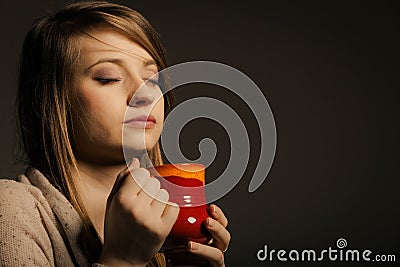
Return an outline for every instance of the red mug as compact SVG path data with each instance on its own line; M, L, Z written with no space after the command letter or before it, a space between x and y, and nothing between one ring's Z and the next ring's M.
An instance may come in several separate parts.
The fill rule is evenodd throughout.
M176 249L186 248L188 242L193 241L204 244L207 244L210 240L210 236L204 228L204 221L209 217L207 209L204 187L205 183L205 167L203 164L183 163L178 164L167 164L148 168L151 174L159 180L162 188L166 189L169 194L169 201L178 204L180 208L178 217L162 248L164 252L172 251Z

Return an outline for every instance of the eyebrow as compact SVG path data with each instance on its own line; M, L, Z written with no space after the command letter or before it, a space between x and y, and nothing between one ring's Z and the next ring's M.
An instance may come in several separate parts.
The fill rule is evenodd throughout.
M146 68L148 66L155 65L157 68L157 63L153 60L152 59L148 60L145 60L143 63L143 64Z
M95 66L99 64L108 62L113 63L118 65L122 65L123 63L124 62L120 59L116 58L103 58L99 60L93 64L88 67L87 70L88 70Z
M115 58L102 58L95 63L89 66L87 69L88 70L97 65L103 63L107 63L107 62L116 64L122 66L120 65L124 65L124 61L123 59ZM144 60L143 62L143 66L146 67L154 65L157 67L157 63L153 60L151 59L147 60Z

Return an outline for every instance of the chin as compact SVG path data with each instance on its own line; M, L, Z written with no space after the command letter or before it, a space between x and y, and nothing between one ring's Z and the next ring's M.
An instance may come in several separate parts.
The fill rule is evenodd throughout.
M123 148L125 156L126 157L131 157L137 155L143 155L147 151L152 150L157 143L158 139L158 135L156 138L155 136L146 134L143 137L143 133L137 134L139 133L125 132L124 131L122 142Z

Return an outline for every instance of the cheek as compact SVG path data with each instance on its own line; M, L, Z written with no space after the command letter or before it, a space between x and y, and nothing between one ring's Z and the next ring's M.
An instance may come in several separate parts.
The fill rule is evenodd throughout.
M159 134L160 135L163 128L164 118L164 101L162 98L155 106L153 112L155 114L158 124L157 122Z
M81 107L80 109L84 111L86 116L90 116L99 117L99 119L109 117L115 114L117 110L113 110L120 105L116 105L118 101L118 96L105 92L101 90L92 90L84 88L77 93L77 98Z
M93 137L96 136L110 136L114 132L118 122L122 120L121 116L123 116L123 105L118 105L119 99L117 95L112 95L108 92L100 90L92 90L89 88L81 88L76 92L76 103L74 108L76 111L78 118L78 123L82 125L86 132Z
M153 131L149 132L151 133L150 136L146 136L150 139L148 139L149 143L153 145L157 142L160 137L161 133L163 129L164 117L164 102L162 99L155 104L151 113L156 119L157 121L156 127Z
M82 118L86 116L83 115L87 115L93 113L90 111L98 109L97 108L98 102L90 93L83 92L79 92L77 95L77 98L78 110L82 113L80 114Z
M157 114L163 124L164 120L164 110L165 106L164 104L164 100L165 99L161 98L156 105L156 107L154 107L158 110L156 110Z
M79 90L77 94L77 98L79 102L79 104L83 107L80 109L82 109L90 114L99 112L105 107L104 104L105 99L100 94L96 93L91 90L83 90Z

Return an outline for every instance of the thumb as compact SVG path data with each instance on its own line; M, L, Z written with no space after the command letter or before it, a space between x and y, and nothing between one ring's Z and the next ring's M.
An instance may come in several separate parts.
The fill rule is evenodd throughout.
M128 165L124 170L119 173L115 181L112 189L108 197L107 202L107 209L109 205L110 205L113 198L116 193L119 189L121 185L124 181L130 172L140 167L140 161L136 158L132 158Z

